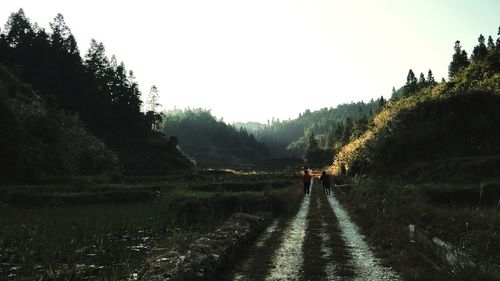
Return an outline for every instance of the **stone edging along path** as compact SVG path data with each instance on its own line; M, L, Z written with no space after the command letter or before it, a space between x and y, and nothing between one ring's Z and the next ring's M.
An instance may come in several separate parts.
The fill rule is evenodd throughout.
M194 241L185 252L181 253L175 249L155 257L148 260L146 265L140 274L139 280L155 281L166 280L216 280L217 275L224 265L230 262L230 259L236 256L236 251L242 248L256 237L264 225L263 220L256 216L240 213L232 215L219 229L205 236Z

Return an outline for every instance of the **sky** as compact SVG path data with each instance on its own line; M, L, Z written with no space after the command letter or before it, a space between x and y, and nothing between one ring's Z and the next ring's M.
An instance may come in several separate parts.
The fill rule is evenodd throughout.
M417 1L397 0L256 0L249 1L231 0L182 0L100 1L90 0L1 0L0 23L2 29L10 14L22 8L30 20L50 31L49 24L58 13L62 14L76 39L82 56L87 52L92 38L103 43L109 56L114 55L133 71L145 100L152 84L159 89L160 101L164 109L201 108L210 109L213 114L227 122L266 121L274 117L283 120L296 117L307 109L315 110L353 101L368 101L383 96L389 99L393 85L396 89L405 84L409 68L418 74L432 69L437 81L447 77L447 68L453 53L454 42L459 39L463 47L470 55L480 33L496 39L500 20L500 0L421 0Z

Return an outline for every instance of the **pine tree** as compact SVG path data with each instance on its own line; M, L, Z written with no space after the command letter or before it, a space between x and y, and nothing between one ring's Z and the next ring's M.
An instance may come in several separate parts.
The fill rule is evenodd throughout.
M430 68L428 71L427 77L427 81L428 85L430 85L432 87L436 85L437 84L434 77L432 72Z
M423 73L421 72L419 77L418 84L418 88L425 88L427 86L427 82Z
M382 95L378 100L378 111L376 112L380 112L385 105L386 103L386 101Z
M494 44L492 36L490 35L488 38L487 48L489 52L490 51L493 50L495 48L495 44Z
M478 45L474 47L473 52L471 58L472 61L478 62L484 60L484 59L487 55L488 51L486 46L485 43L485 39L483 35L481 33L478 39L479 44Z
M105 54L105 49L104 44L93 39L91 39L91 45L85 56L85 61L84 61L86 68L89 73L94 75L94 76L98 82L102 82L104 84L106 79L108 79L111 75L112 70L110 62ZM105 86L101 84L100 87Z
M466 51L462 50L461 49L460 41L456 40L454 48L455 52L453 55L452 60L449 66L449 78L451 78L457 73L469 65L468 57Z
M407 96L412 94L416 92L418 88L418 81L412 69L410 69L407 76L407 81L404 88L404 95Z
M5 38L7 41L8 45L14 48L18 47L29 46L34 39L36 35L35 31L31 23L25 14L23 9L19 9L17 13L12 13L8 19L4 32L6 34Z
M496 42L496 46L499 47L500 45L500 25L498 29L497 36L498 36Z
M156 86L154 85L152 86L151 86L146 104L147 106L146 111L151 111L157 113L160 106L159 99L159 92Z
M57 14L52 23L49 24L52 31L50 39L52 46L58 50L64 51L70 54L77 55L79 56L79 52L76 41L74 37L71 32L70 28L66 24L64 18L62 14Z

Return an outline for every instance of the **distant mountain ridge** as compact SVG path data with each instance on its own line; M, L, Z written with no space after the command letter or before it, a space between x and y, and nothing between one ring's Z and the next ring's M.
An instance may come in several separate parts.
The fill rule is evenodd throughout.
M161 129L164 135L177 137L183 150L193 157L199 167L208 168L249 168L253 167L262 160L270 157L267 147L264 143L256 139L252 133L243 128L239 128L229 125L213 116L209 110L199 109L188 109L168 111L163 113L163 122Z
M236 128L243 128L252 133L255 133L266 126L265 124L257 122L249 121L247 122L236 122L232 123L232 126Z

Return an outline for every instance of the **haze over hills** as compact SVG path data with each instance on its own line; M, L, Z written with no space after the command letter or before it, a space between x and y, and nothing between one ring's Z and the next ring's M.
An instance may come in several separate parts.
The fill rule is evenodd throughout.
M369 102L359 102L340 105L315 111L306 110L295 119L284 120L274 119L265 124L254 122L229 125L211 115L209 111L203 110L168 112L162 114L156 111L150 91L144 106L146 113L139 111L143 102L132 72L127 72L124 63L118 63L115 57L106 58L104 44L94 41L83 59L69 28L61 14L53 21L51 33L35 28L21 10L13 14L1 37L2 63L23 81L30 83L40 96L57 108L78 114L86 127L118 155L122 167L128 170L151 170L190 166L186 164L167 164L169 160L152 151L161 147L180 146L203 166L248 166L244 164L270 158L289 157L307 158L318 164L327 165L344 145L360 136L371 126L373 117L386 102L383 97ZM418 89L426 83L434 87L436 83L430 69L428 75L421 74L419 79L410 71ZM392 100L402 99L406 86L394 91ZM39 57L47 57L44 61L34 63ZM142 153L136 148L143 147Z

